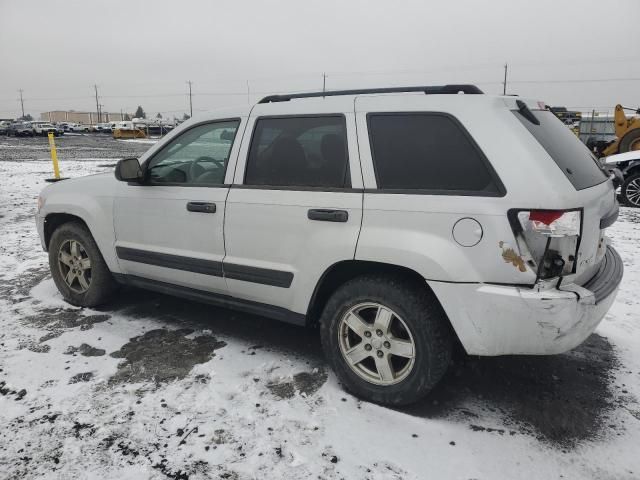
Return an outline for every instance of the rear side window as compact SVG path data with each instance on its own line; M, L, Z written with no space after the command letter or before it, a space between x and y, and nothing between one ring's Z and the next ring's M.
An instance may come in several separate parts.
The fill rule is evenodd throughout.
M575 188L579 190L591 187L606 181L608 177L599 167L595 158L583 143L550 111L532 110L531 112L541 124L537 125L527 119L518 111L513 112L518 119L537 140L555 162Z
M258 185L288 187L322 187L335 188L350 187L345 119L342 115L335 116L301 117L261 118L257 120L250 148L244 182L247 185Z
M473 195L498 196L503 194L503 189L487 160L462 126L451 116L440 113L395 113L391 114L368 114L369 135L378 189L395 190L422 190L432 194Z

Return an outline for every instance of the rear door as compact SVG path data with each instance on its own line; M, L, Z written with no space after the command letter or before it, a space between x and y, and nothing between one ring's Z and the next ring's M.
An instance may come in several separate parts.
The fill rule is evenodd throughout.
M114 204L114 225L116 237L116 251L122 271L126 274L166 283L224 294L228 293L222 272L222 261L225 253L223 233L226 197L234 168L228 168L230 159L236 158L241 128L244 121L237 118L198 124L182 132L149 159L144 166L146 180L143 185L122 183Z
M348 99L327 99L259 105L253 109L239 157L235 178L228 197L225 227L226 255L223 266L230 294L240 298L283 308L304 315L316 284L324 271L336 262L353 259L362 217L362 184L355 132L352 104ZM302 105L306 107L303 115L294 110Z

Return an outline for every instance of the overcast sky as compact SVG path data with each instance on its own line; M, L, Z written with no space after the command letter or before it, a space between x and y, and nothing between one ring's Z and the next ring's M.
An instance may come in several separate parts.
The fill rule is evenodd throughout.
M19 115L18 89L24 89L25 112L38 116L40 112L56 109L96 110L93 85L97 84L104 111L133 111L140 103L149 114L180 115L188 111L187 80L193 80L194 112L256 100L270 92L322 90L322 72L326 72L327 89L453 83L476 83L487 93L502 93L503 63L509 63L508 92L584 110L613 108L616 103L632 106L640 105L640 27L640 0L545 0L429 1L291 0L269 1L228 0L223 2L178 0L38 1L0 0L0 118Z

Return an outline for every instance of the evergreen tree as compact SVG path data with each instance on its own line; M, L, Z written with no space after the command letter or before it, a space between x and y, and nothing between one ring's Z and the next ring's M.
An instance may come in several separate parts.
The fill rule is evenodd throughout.
M141 106L139 105L136 110L135 114L134 115L135 118L146 118L146 114Z

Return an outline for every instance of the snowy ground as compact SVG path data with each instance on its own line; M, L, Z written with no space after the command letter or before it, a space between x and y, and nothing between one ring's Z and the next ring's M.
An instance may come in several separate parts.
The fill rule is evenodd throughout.
M400 412L363 402L345 393L325 366L315 332L243 314L135 290L122 291L113 303L100 311L72 308L61 300L48 273L47 258L39 245L33 219L37 196L52 168L32 138L19 145L0 139L0 447L0 478L9 478L188 479L212 478L233 479L514 479L640 479L640 322L640 211L624 209L620 219L610 230L611 239L625 261L626 275L616 302L596 333L583 346L567 354L553 357L458 358L440 387L425 402ZM97 160L62 160L63 176L79 176L112 168L108 151ZM38 154L21 157L33 145Z

